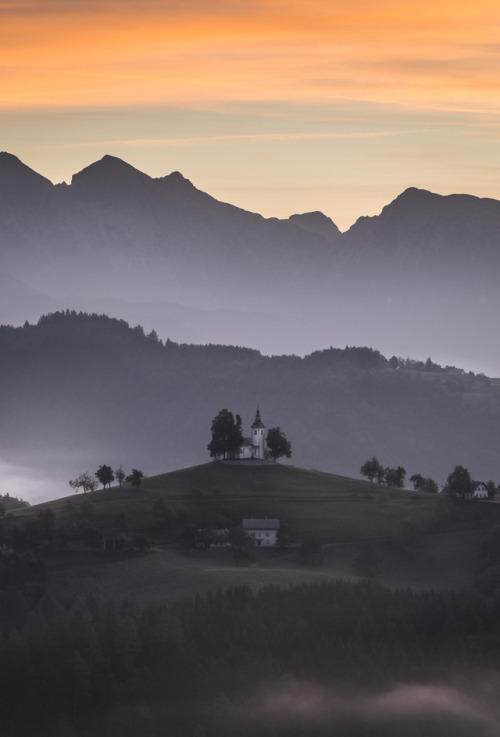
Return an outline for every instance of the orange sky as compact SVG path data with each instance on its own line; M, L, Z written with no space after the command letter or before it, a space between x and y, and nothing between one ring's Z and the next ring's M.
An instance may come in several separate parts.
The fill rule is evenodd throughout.
M290 100L313 103L325 99L350 98L431 106L489 108L498 104L498 5L484 0L475 3L422 1L418 3L356 2L348 4L331 2L285 3L278 0L239 7L238 2L208 14L205 5L186 3L182 12L169 11L169 3L21 2L0 3L1 107L81 105L193 104L233 100Z
M219 148L224 137L235 145L235 135L273 135L284 140L334 140L334 134L360 133L355 124L363 119L367 136L444 128L461 129L461 135L495 142L500 103L499 92L500 9L496 0L400 2L319 0L248 2L217 2L211 9L197 0L154 2L79 0L0 0L0 111L22 122L16 139L9 128L0 128L5 147L31 164L45 161L40 147L48 115L56 116L79 111L84 116L105 109L119 111L163 110L162 136L152 136L135 124L133 137L118 128L101 142L111 147L132 146L140 169L139 145L169 146L186 136L181 127L168 123L167 109L198 111L198 123L189 134L190 143L205 146L212 135ZM88 145L99 154L94 130L90 141L88 118L73 119L73 137L65 143L64 162L79 164L78 147ZM258 107L258 117L281 118L282 128L273 124L262 130L250 115L241 130L249 106ZM227 116L217 130L207 130L214 122L204 118L202 112ZM342 130L324 125L327 120L338 121L339 116L347 122ZM437 139L421 151L424 159L438 143ZM477 185L486 192L492 176L490 170L486 181ZM45 147L55 145L47 129ZM62 169L49 160L56 177ZM467 180L458 183L458 189L467 190ZM252 177L240 172L241 183ZM481 149L486 165L493 163Z

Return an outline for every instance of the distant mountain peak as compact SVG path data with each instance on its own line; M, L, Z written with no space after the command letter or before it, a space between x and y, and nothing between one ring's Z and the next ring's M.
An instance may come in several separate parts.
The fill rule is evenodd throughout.
M53 187L52 182L36 172L26 165L16 156L7 152L3 151L0 154L0 192L5 196L18 198L27 195L34 195L47 191Z
M186 189L197 189L190 180L185 177L179 171L175 171L170 174L162 177L158 180L168 187L175 188L182 187Z
M402 192L391 204L395 202L408 202L421 203L425 201L429 201L442 198L442 196L425 189L414 187L409 187Z
M91 164L73 176L71 182L71 188L81 194L86 195L93 199L107 199L111 196L126 197L139 194L152 181L151 177L119 158L111 155L105 155L99 160Z
M320 211L314 211L305 213L291 215L289 218L289 222L299 227L306 232L322 235L328 237L337 236L341 233L338 228L330 218Z
M106 155L99 160L91 164L76 174L72 178L72 184L78 185L82 182L101 180L104 178L120 178L125 177L128 179L135 178L148 181L150 177L116 156Z

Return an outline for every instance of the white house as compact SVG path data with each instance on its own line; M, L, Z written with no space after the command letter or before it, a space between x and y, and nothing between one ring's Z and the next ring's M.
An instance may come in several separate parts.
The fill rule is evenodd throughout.
M261 420L259 408L257 408L255 419L251 427L252 432L251 437L244 438L244 442L239 453L234 456L239 459L265 459L265 426Z
M280 527L280 519L251 519L243 519L243 529L254 541L256 546L262 546L275 547L277 544L277 537Z
M486 486L483 482L474 481L472 487L472 491L465 495L465 499L488 499L489 495L488 494L488 490Z

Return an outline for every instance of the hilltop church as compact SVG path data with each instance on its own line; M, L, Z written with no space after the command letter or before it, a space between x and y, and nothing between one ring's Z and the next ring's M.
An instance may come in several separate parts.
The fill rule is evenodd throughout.
M234 458L243 460L246 459L256 459L263 460L266 458L265 445L265 426L261 420L259 407L257 409L255 419L251 427L252 432L251 437L245 437L243 444L240 449L239 454L235 454Z

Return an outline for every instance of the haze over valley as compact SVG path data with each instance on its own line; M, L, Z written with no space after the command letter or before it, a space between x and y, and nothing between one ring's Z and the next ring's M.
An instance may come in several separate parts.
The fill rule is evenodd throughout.
M351 345L374 347L385 354L433 360L494 376L500 374L500 354L492 317L500 304L495 280L499 269L500 202L466 195L441 196L409 188L374 217L362 217L344 234L321 212L298 214L284 220L261 216L218 201L197 188L177 172L155 180L117 158L107 156L74 175L71 184L54 185L10 154L0 154L0 235L2 246L0 270L2 323L18 325L52 311L69 308L120 317L177 342L233 344L255 348L266 354L306 354L318 349Z
M23 495L31 501L40 498L42 480L45 498L68 494L68 480L85 471L93 473L101 463L140 468L149 475L207 461L211 421L222 407L241 415L248 433L258 404L266 428L281 426L292 443L294 465L357 477L361 463L376 454L384 466L404 466L410 476L416 472L442 483L457 463L467 466L475 478L484 480L500 478L497 448L500 443L500 386L486 377L446 371L432 362L392 361L370 348L325 349L305 356L264 356L254 349L225 346L204 346L164 342L153 332L147 337L141 327L130 327L124 320L67 311L44 316L34 324L0 328L0 409L7 418L0 431L3 460L29 473Z

